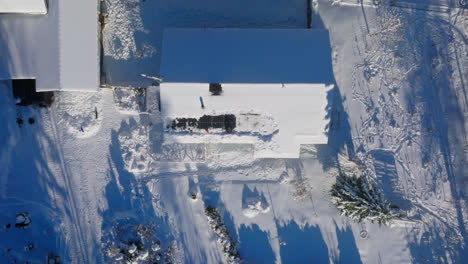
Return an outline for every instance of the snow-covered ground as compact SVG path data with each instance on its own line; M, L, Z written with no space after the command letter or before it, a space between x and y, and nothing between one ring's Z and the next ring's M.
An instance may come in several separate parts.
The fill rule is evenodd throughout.
M136 90L103 89L94 94L63 92L56 94L56 102L49 108L15 107L9 83L0 83L0 121L3 125L0 135L0 235L0 263L43 262L48 253L58 254L65 263L124 263L112 247L119 245L127 253L136 245L140 263L146 263L155 258L172 263L226 263L227 259L205 214L205 207L209 205L217 209L243 260L247 263L461 263L466 255L468 141L466 137L468 110L467 88L468 64L468 10L451 8L446 12L432 12L383 5L377 8L370 5L345 5L340 1L314 0L312 26L330 30L334 74L336 85L329 102L331 121L328 146L303 146L299 159L254 159L251 145L182 145L162 146L163 127L157 104L158 90L152 87L146 91L146 102L143 108ZM120 81L139 82L136 78L141 72L158 76L158 46L163 26L306 27L305 1L190 1L108 1L111 14L120 17L107 25L105 34L128 40L128 61L116 59L126 52L115 47L105 50L114 61L108 71ZM397 220L389 227L368 222L356 223L340 215L330 200L329 190L339 172L367 175L382 190L387 198L405 212L410 220ZM27 211L32 222L25 228L15 228L16 215ZM157 50L153 57L136 57L137 51L146 45ZM137 23L148 30L144 38L133 35ZM20 128L16 122L17 117L36 120L32 125L25 121ZM152 251L158 240L161 249ZM32 242L34 248L25 250Z

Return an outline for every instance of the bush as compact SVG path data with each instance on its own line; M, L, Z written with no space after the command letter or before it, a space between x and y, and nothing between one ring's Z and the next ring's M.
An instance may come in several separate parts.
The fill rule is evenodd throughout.
M227 228L225 226L222 222L221 218L218 212L213 206L208 206L204 209L207 216L209 224L217 236L218 237L218 241L222 246L226 257L229 263L241 263L241 259L239 254L236 248L236 244L228 232Z

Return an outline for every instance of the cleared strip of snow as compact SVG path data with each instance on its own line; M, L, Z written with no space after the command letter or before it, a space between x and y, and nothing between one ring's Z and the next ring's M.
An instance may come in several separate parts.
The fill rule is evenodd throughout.
M46 5L45 0L0 0L0 13L16 13L39 14L47 14L47 9Z
M295 158L299 157L299 149L301 144L326 144L328 139L326 135L326 128L328 123L326 110L327 100L327 87L323 84L223 84L223 93L219 96L212 96L209 91L209 83L161 83L161 111L167 125L173 117L200 117L204 115L229 114L239 115L246 112L259 113L268 113L278 125L278 130L270 135L259 138L257 134L236 133L236 128L232 134L223 133L219 134L195 133L166 133L165 140L183 143L201 143L205 142L232 143L250 143L259 141L267 145L263 148L256 148L255 157L280 157ZM200 97L203 98L205 109L200 106ZM245 127L252 127L247 124L240 124Z

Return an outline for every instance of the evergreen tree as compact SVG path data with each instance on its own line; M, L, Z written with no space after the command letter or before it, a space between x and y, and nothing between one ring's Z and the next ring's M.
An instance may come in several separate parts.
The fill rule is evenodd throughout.
M342 214L360 222L364 219L368 219L372 222L376 221L380 224L388 224L390 220L391 220L399 216L395 211L397 207L391 204L384 199L381 194L377 192L375 186L363 177L349 176L342 174L337 177L336 182L332 187L330 192L332 196L332 201L342 213Z

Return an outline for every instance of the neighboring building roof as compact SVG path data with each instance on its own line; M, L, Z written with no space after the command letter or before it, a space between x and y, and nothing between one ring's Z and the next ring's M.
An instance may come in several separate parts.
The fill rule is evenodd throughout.
M0 13L15 13L36 14L47 14L47 8L45 0L0 0Z
M209 83L178 83L164 82L160 84L161 110L166 129L165 138L166 143L176 142L181 143L254 143L257 147L254 155L259 158L299 158L300 144L327 144L326 128L328 123L327 116L327 90L325 84L244 84L222 83L223 91L221 96L213 96L209 91ZM182 131L172 131L167 127L174 118L199 118L204 115L221 115L224 114L236 114L237 125L232 134L221 131L212 131L208 134L202 130L189 133ZM202 97L205 109L201 108L200 97Z
M3 53L0 57L0 79L36 78L36 91L61 90L81 90L96 91L99 85L99 56L97 4L95 0L48 0L48 16L30 16L0 15L0 49Z
M334 84L329 36L327 30L295 29L201 29L177 28L164 30L161 65L161 76L165 82L199 82L250 83L321 83Z

